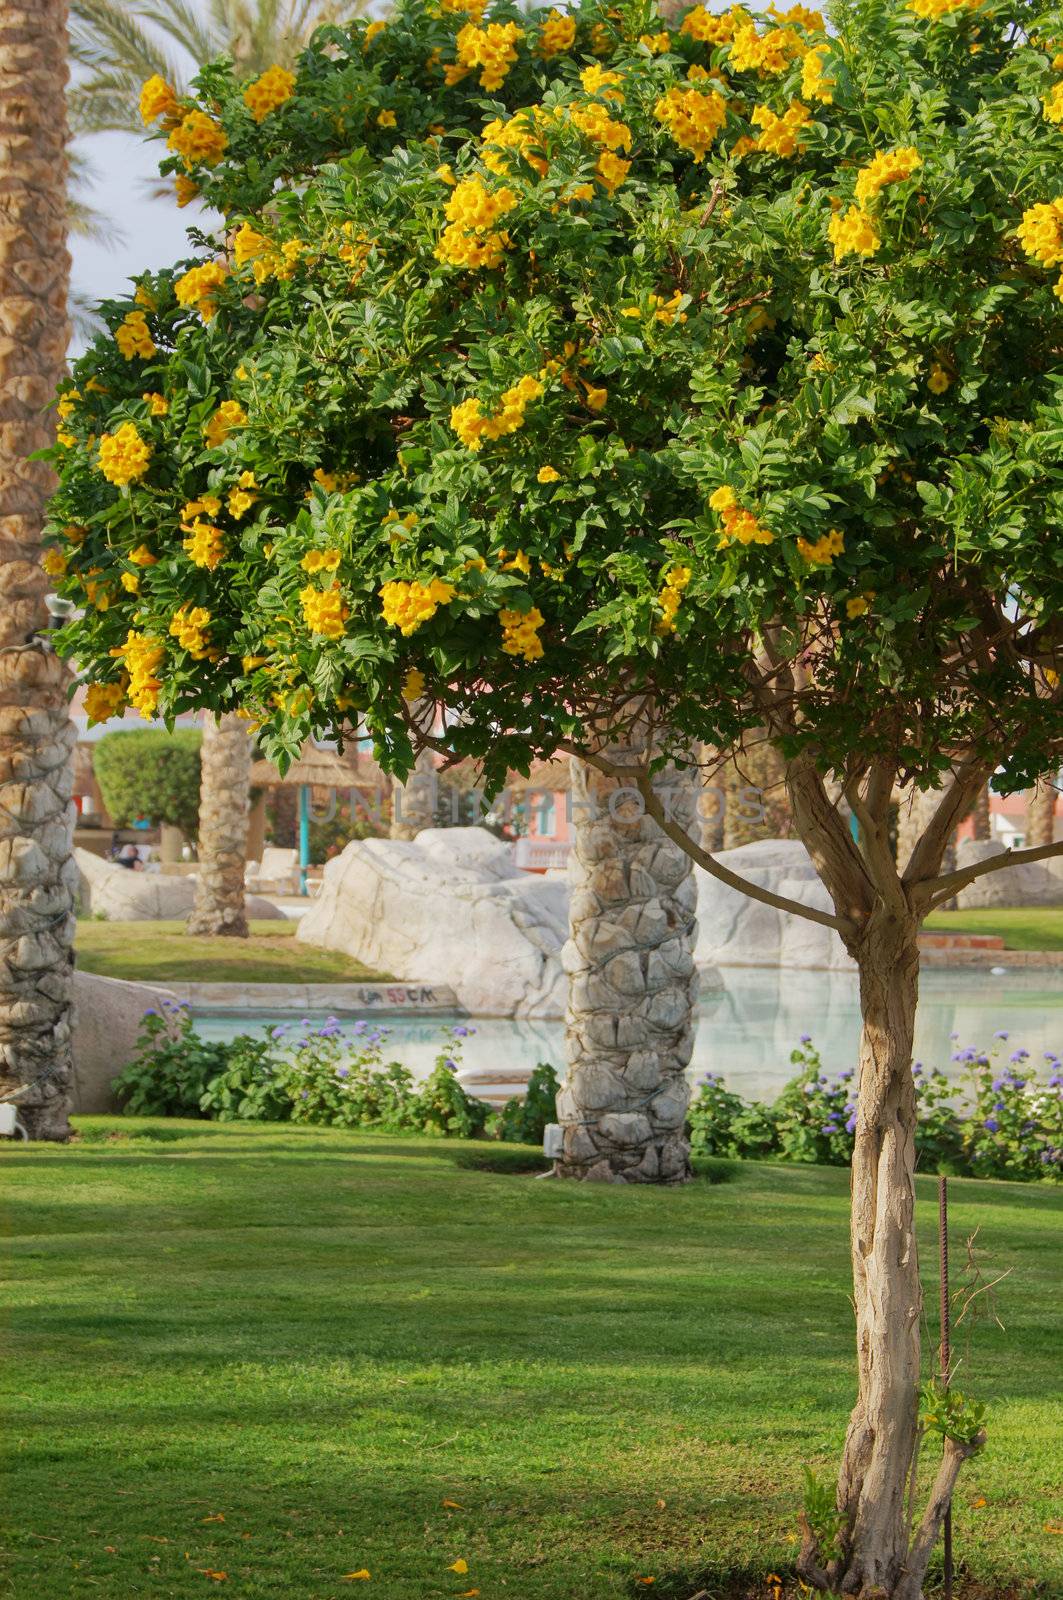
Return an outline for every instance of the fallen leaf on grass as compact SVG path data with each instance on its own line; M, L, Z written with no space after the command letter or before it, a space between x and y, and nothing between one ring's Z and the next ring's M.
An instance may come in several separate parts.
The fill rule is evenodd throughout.
M645 1586L648 1586L654 1584L655 1580L654 1576L642 1576L636 1575L636 1582Z
M459 1558L450 1565L448 1569L460 1575L464 1574L468 1572L468 1564L464 1558Z
M459 1600L472 1600L472 1597L480 1596L480 1590L477 1588L473 1588L466 1591L463 1591L459 1597Z
M210 1569L200 1569L210 1580L218 1582L227 1581L227 1574L225 1571Z
M371 1576L370 1570L363 1568L343 1575L342 1581L350 1581L369 1580Z
M465 1509L460 1503L450 1499L443 1499L442 1506L449 1509Z
M970 1507L973 1509L979 1509L984 1508L987 1504L987 1499L983 1496L981 1496L969 1502Z
M223 1523L225 1520L225 1515L220 1513L205 1516L200 1521L205 1524L212 1523Z
M665 1509L666 1505L665 1499L659 1497L656 1501L656 1509Z
M141 1537L156 1542L166 1544L170 1543L170 1541L167 1537L150 1535L141 1535Z
M1063 1524L1048 1522L1044 1525L1044 1529L1047 1533L1055 1535L1063 1535Z

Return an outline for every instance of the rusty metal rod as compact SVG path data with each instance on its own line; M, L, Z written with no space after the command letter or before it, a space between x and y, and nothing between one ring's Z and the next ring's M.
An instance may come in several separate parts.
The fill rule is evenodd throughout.
M939 1204L940 1307L940 1338L939 1367L941 1383L945 1390L949 1389L951 1361L950 1332L949 1279L947 1177L939 1176L938 1192ZM944 1516L943 1537L944 1600L953 1600L952 1504Z

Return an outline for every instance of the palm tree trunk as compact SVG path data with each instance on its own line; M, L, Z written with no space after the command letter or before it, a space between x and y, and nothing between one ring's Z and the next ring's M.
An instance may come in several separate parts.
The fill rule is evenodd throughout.
M392 787L392 810L389 834L392 839L413 840L423 829L435 827L438 786L437 769L432 750L425 748L418 753L414 769L406 783L395 780ZM422 722L426 714L428 702L416 701L410 710L415 723Z
M785 784L785 764L781 755L761 729L751 735L748 747L739 751L722 767L719 780L723 790L723 848L732 849L755 841L789 836L791 820Z
M69 329L67 311L70 260L66 245L66 158L67 0L8 0L0 9L0 1062L0 1098L17 1100L20 1119L32 1138L66 1139L71 1066L73 909L78 877L72 859L72 753L76 736L66 708L67 670L50 649L33 637L48 621L43 599L49 583L38 562L45 503L55 481L51 469L26 457L53 443L53 418L46 408L64 374Z
M205 723L201 756L201 793L199 827L199 869L195 902L187 923L188 933L247 937L248 931L245 910L244 874L246 858L251 757L251 744L246 721L233 712L216 719L210 716Z
M1027 807L1025 844L1029 847L1038 847L1053 843L1055 838L1055 814L1059 791L1054 782L1042 781L1030 794Z
M566 1035L569 1071L558 1101L558 1117L564 1129L564 1154L555 1169L559 1176L606 1181L678 1183L689 1177L689 1146L683 1130L689 1095L685 1072L692 1054L697 975L694 963L696 888L690 857L671 842L645 812L640 794L578 760L571 761L574 844L570 859L570 935L561 957L570 980ZM697 826L698 784L666 768L657 782L670 793L672 816L688 833Z
M992 833L989 785L985 785L981 790L971 813L973 824L973 838L980 842L989 842L992 838Z

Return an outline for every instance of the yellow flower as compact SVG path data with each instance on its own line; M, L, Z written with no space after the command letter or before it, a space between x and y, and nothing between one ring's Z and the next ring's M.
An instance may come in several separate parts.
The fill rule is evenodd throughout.
M809 51L803 59L802 68L801 97L805 100L816 100L824 104L833 104L833 89L836 85L835 80L825 75L824 64L827 51L827 46L820 46Z
M534 605L526 612L503 608L498 614L503 631L502 649L504 653L521 657L528 662L542 658L544 651L537 632L544 622L543 614Z
M210 322L216 311L215 293L226 281L228 274L224 264L217 261L209 261L191 269L179 278L174 287L178 303L183 306L195 306L204 322Z
M449 186L454 187L457 181L450 164L442 164L435 169L435 176Z
M715 91L703 92L696 88L683 89L674 86L656 103L654 115L666 126L676 144L691 153L696 164L702 162L726 121L726 101Z
M139 592L140 584L139 576L135 573L123 572L120 576L120 581L122 586L128 593L135 594Z
M832 216L828 225L828 237L833 245L835 262L839 264L848 254L856 254L865 257L873 256L881 246L881 239L875 230L874 221L869 213L851 205L846 213L839 212Z
M222 530L215 525L198 518L191 525L188 537L181 542L193 565L213 570L219 565L224 555L224 535Z
M1055 85L1043 102L1043 112L1045 119L1057 125L1063 125L1063 81Z
M402 690L403 697L408 701L415 701L423 695L426 681L424 673L418 669L412 667L407 673Z
M1063 262L1063 198L1058 198L1052 202L1035 205L1024 212L1016 233L1026 255L1047 267L1053 267Z
M604 387L597 387L585 382L584 386L586 390L585 402L589 410L599 412L603 410L608 400L608 390Z
M830 566L836 556L844 553L844 536L840 530L832 529L815 541L809 541L799 537L797 541L797 549L802 558L813 566Z
M797 136L799 130L811 121L811 112L800 100L792 100L788 109L782 116L776 115L769 107L758 105L751 114L751 122L763 130L755 142L755 148L759 151L773 154L783 157L791 157L804 147L799 142Z
M208 654L207 629L211 619L211 613L206 608L192 606L185 604L172 617L169 629L170 634L196 659L204 659Z
M718 543L718 548L723 549L732 543L769 545L774 542L774 533L758 523L754 515L740 505L733 489L728 485L722 485L713 492L708 501L709 507L719 515L723 526Z
M257 124L292 96L296 79L293 72L274 64L244 88L243 99Z
M928 388L936 395L941 395L951 386L952 378L948 371L938 362L934 361L931 365L927 383Z
M300 599L306 624L310 632L336 641L343 636L345 623L349 613L340 588L336 583L327 590L319 590L309 585L300 592Z
M483 416L478 397L473 397L451 408L450 426L470 451L480 451L484 439L493 441L518 430L524 423L527 404L543 395L543 384L537 379L527 374L502 395L498 412L491 416Z
M139 99L139 109L144 125L149 126L161 117L169 118L175 115L179 109L178 99L172 87L158 75L152 75L141 87Z
M333 548L328 550L312 549L302 558L300 565L309 573L314 573L322 571L336 571L342 559L340 550Z
M938 20L954 11L965 8L976 9L983 0L907 0L906 8L922 19L927 20Z
M525 34L513 21L504 24L490 23L480 29L470 22L460 30L456 38L457 63L445 69L445 81L449 87L458 82L470 71L481 68L480 87L492 91L499 89L517 58L516 44Z
M610 196L625 181L632 163L607 150L599 155L596 165L596 174Z
M128 312L115 334L115 341L124 359L129 361L135 358L149 359L155 354L157 349L148 328L144 311L138 309Z
M848 599L846 603L846 613L849 620L853 620L867 613L874 598L874 591L867 591L863 594Z
M622 74L607 69L597 64L593 64L580 72L581 85L587 94L614 101L620 104L624 102L623 84L624 80Z
M505 186L493 191L488 190L479 177L470 177L457 184L448 202L445 213L449 224L440 239L435 252L438 259L448 264L474 269L496 267L501 264L503 253L509 242L508 234L494 231L494 224L517 205L517 199L512 190Z
M385 30L387 23L381 20L374 20L367 25L363 41L363 52L368 50L376 37Z
M675 618L680 606L683 592L688 585L692 575L692 569L684 565L675 565L665 575L663 584L658 596L658 603L662 611L662 618L657 627L658 632L663 634L675 632Z
M229 492L227 499L227 509L230 516L235 520L240 520L256 502L257 496L244 488L234 487Z
M537 476L537 482L541 484L548 484L556 482L560 480L561 474L552 466L546 465L539 469Z
M576 23L574 17L552 9L542 23L537 51L542 58L548 60L572 48L576 37Z
M76 403L81 397L80 391L72 387L61 395L56 407L57 414L61 419L66 420L72 415L76 408Z
M208 449L216 448L223 444L231 432L246 425L248 419L247 414L238 401L226 400L214 411L203 430Z
M58 548L53 546L47 549L42 556L41 565L45 572L54 577L59 577L65 574L67 567L67 559Z
M174 176L174 188L176 201L179 208L183 208L193 201L199 195L199 188L192 179L181 173Z
M397 120L395 112L389 109L385 109L380 111L376 119L377 125L382 128L393 128L397 126Z
M715 46L728 42L734 35L737 19L743 14L736 9L724 14L710 12L706 7L699 5L687 12L679 31L699 42Z
M145 392L142 396L142 400L148 405L152 416L166 416L169 411L169 402L163 394L156 392Z
M111 654L122 661L129 678L127 693L130 703L139 710L144 717L151 717L157 708L158 693L162 684L155 675L164 658L165 648L159 640L130 629L124 644L112 650Z
M638 43L652 55L663 54L669 50L671 42L670 34L666 31L661 31L655 34L641 34Z
M156 564L158 559L151 551L147 545L142 543L130 553L127 559L134 565L145 567Z
M455 588L441 579L432 579L427 584L394 580L383 585L379 592L384 619L389 625L398 626L403 636L409 636L434 615L439 606L448 604L455 594Z
M167 141L167 147L180 156L188 170L200 164L212 167L220 161L228 145L228 138L222 126L197 108L188 112L172 130Z
M125 702L125 690L121 684L92 684L87 685L84 703L87 716L90 725L106 721L115 715Z
M101 437L99 449L99 467L106 479L117 486L123 486L140 478L147 472L151 456L151 448L140 436L134 424L126 421L112 434L107 432Z
M888 185L905 180L922 166L922 160L915 147L901 147L894 150L876 155L869 164L858 172L855 187L855 197L858 206L863 209Z

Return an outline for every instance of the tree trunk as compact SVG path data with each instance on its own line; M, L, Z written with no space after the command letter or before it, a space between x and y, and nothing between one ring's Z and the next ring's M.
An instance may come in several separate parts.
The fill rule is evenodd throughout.
M739 751L722 767L718 780L723 790L723 848L730 849L760 840L787 837L791 830L791 818L785 783L785 762L779 751L768 739L763 730L754 730L747 748Z
M32 1138L66 1139L71 1067L73 937L77 872L72 856L73 821L71 756L76 736L67 712L65 666L33 636L48 621L43 599L49 583L39 564L44 507L55 480L49 467L26 458L53 443L53 414L46 409L65 372L69 256L66 247L67 0L8 0L0 9L0 957L0 1098L16 1100L20 1120Z
M691 861L644 812L641 795L574 758L572 762L573 848L570 857L570 935L561 957L570 980L567 1019L568 1075L558 1099L558 1118L564 1128L564 1155L555 1168L559 1176L610 1181L678 1183L689 1177L689 1146L683 1130L689 1095L685 1072L692 1053L697 975L694 963L696 888ZM657 782L670 793L673 818L688 832L697 825L697 783L667 768ZM624 752L610 751L609 760L622 761Z
M414 770L405 784L395 780L392 789L392 812L389 836L394 839L413 840L421 830L436 826L436 806L438 790L437 767L431 749L422 749L417 756ZM413 706L413 719L417 721L423 701Z
M985 842L992 840L991 810L990 805L990 789L988 783L980 791L971 813L973 824L973 836L976 841Z
M251 744L246 721L235 713L227 713L217 719L208 716L204 728L201 758L201 792L199 826L199 866L195 901L186 926L189 934L246 937L248 933L245 909L244 873L246 860L251 757Z
M1055 782L1042 781L1030 793L1027 806L1025 844L1029 847L1039 847L1053 843L1055 838L1055 814L1059 791Z

